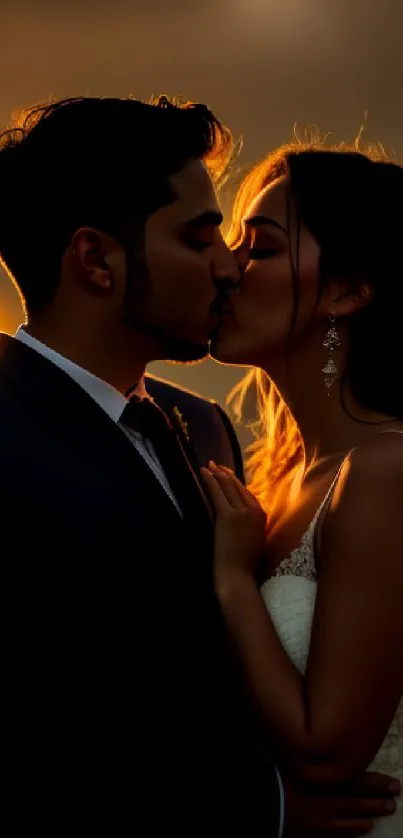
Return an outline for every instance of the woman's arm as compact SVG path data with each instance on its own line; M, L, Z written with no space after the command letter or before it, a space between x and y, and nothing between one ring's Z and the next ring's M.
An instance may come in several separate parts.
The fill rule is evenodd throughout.
M403 691L403 447L400 439L378 439L350 456L343 469L322 532L322 562L306 677L302 678L282 648L256 585L251 568L256 559L256 543L247 556L246 515L239 510L232 513L232 522L217 507L216 558L216 588L228 629L234 642L253 698L280 759L295 776L307 782L339 783L349 779L365 768L376 753L386 734ZM215 473L213 478L227 498L229 476ZM243 526L236 524L237 514ZM231 536L233 553L229 554Z

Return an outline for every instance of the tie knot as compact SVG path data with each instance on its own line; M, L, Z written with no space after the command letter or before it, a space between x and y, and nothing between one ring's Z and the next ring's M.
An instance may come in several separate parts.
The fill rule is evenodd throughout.
M120 420L126 426L148 438L154 439L156 435L160 436L169 432L170 428L169 421L162 411L152 400L147 397L141 398L134 396L128 401Z

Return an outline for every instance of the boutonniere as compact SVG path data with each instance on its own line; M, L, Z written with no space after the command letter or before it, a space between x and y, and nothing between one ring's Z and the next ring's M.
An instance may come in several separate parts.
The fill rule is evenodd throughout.
M182 414L176 405L173 409L173 413L177 422L181 429L181 430L187 441L189 441L189 437L188 424L184 419Z

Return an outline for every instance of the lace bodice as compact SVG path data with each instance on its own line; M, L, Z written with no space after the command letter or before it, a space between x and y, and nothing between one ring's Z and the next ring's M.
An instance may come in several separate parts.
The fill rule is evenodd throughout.
M262 596L282 645L301 674L305 672L309 653L311 630L317 590L314 548L316 527L321 513L330 496L337 478L337 476L327 495L302 538L300 544L277 568L273 576L264 583L261 589ZM403 696L399 707L383 743L370 768L397 777L403 781ZM403 838L403 797L398 800L398 811L391 817L378 820L371 834L372 838Z
M298 547L292 551L292 553L278 565L274 572L274 576L292 575L298 577L302 577L312 581L316 581L316 572L314 556L315 552L314 548L315 540L316 527L323 505L322 503L313 520L304 534Z

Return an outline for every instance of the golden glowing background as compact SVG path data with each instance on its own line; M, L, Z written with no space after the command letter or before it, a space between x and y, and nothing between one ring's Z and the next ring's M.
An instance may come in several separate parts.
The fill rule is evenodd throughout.
M118 0L101 2L82 0L56 3L51 0L0 0L0 124L6 124L12 111L54 95L58 98L73 95L134 95L142 99L159 92L178 94L205 102L244 139L242 162L249 162L287 138L295 125L316 124L322 132L331 131L337 139L353 139L368 112L367 137L380 140L402 160L403 156L403 119L402 96L403 70L403 0L211 0ZM227 392L241 372L207 363L191 367L153 365L153 371L223 402ZM0 328L11 333L21 320L21 309L15 290L0 269ZM2 205L0 183L0 215L8 209ZM377 207L376 212L391 212L391 208ZM230 192L223 199L228 209Z

